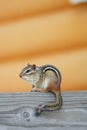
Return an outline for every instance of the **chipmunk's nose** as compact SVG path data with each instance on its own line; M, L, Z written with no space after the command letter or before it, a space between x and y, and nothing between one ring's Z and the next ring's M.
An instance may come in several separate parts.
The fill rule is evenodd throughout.
M19 77L22 78L22 74L20 72Z

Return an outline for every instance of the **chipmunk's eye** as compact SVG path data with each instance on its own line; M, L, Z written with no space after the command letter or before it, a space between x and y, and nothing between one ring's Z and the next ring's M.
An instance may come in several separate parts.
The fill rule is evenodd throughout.
M26 73L29 73L30 72L29 68L27 71L26 69Z

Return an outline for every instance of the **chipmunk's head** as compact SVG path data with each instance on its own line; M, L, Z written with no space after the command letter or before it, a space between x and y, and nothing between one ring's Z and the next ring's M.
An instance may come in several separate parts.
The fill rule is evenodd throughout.
M31 65L29 63L21 72L19 75L21 78L31 83L32 85L39 81L40 76L38 70L38 66L37 68L35 64Z

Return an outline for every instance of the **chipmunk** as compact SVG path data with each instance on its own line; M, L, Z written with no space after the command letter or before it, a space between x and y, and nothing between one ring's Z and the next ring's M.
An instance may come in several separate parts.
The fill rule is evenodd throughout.
M43 92L49 92L49 91L54 93L56 97L56 98L55 102L50 102L46 104L39 105L39 106L36 111L36 115L38 116L41 112L46 110L47 111L51 111L60 109L62 106L62 101L63 103L62 99L60 87L61 83L61 75L58 69L52 65L46 65L40 66L40 67L35 65L35 64L32 65L28 64L22 71L19 75L21 78L29 82L33 87L32 91L42 91L38 89L42 89Z

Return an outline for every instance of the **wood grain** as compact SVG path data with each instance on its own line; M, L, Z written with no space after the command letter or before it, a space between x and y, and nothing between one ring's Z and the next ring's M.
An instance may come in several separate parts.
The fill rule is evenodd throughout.
M55 129L64 130L86 130L87 128L87 92L62 92L63 100L63 105L62 109L58 111L48 112L43 112L39 117L35 117L34 112L35 114L35 109L36 109L38 105L45 102L54 101L55 99L54 95L50 93L30 92L28 93L0 93L0 130L15 130L13 129L20 130L27 130L30 128L31 130L40 129L57 130Z

